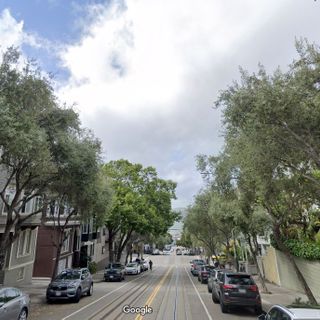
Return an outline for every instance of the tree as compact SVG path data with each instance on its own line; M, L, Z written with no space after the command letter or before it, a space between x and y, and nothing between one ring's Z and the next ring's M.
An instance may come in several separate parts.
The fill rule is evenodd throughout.
M60 257L61 249L65 240L65 231L68 227L71 220L76 218L85 223L88 219L93 218L96 226L102 226L104 223L104 217L106 216L111 205L112 192L106 177L99 163L100 149L100 143L90 135L85 132L79 132L77 137L73 136L65 139L63 147L57 153L59 160L58 172L60 178L51 186L50 203L57 206L59 209L56 217L49 217L53 220L55 229L53 243L57 250L54 271L53 269L52 279L56 276Z
M297 265L290 251L283 242L288 226L293 224L297 225L305 223L305 215L314 205L318 205L319 187L319 147L320 137L318 128L320 123L319 92L319 68L320 54L317 46L301 41L297 43L299 58L291 64L288 71L284 73L278 70L270 77L261 65L258 73L251 75L241 69L241 83L234 83L226 90L221 93L216 103L217 107L223 108L226 143L227 147L233 151L231 157L235 159L236 169L240 171L242 176L254 181L256 190L255 202L264 207L272 221L273 233L279 249L283 251L291 262L310 302L316 304L316 300Z
M169 180L164 180L157 177L156 170L151 167L143 168L141 164L132 164L126 160L112 161L104 165L105 174L110 178L110 182L114 192L112 207L109 214L106 219L106 223L109 233L109 247L110 261L113 261L113 245L116 235L118 236L116 259L120 260L122 252L126 246L134 232L143 236L148 234L157 235L163 235L177 218L177 214L171 210L171 200L175 198L175 190L176 184Z
M0 197L7 213L4 231L1 236L0 249L0 269L3 270L5 260L6 250L19 235L22 225L35 215L41 213L45 214L47 203L45 195L50 190L50 186L59 178L57 164L53 155L54 151L60 144L60 136L66 133L78 130L79 126L78 115L70 108L60 108L54 95L53 90L48 79L44 78L33 63L28 62L21 68L18 51L11 48L4 53L0 67L0 169L2 177L0 188ZM27 203L36 197L40 197L45 201L29 214L21 214ZM12 196L8 197L10 189Z

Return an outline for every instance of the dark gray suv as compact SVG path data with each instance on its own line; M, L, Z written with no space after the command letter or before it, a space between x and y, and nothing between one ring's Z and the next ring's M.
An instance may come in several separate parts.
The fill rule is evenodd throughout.
M225 272L219 272L218 275L217 280L213 282L212 293L212 300L216 303L220 303L221 311L226 314L229 310L229 307L236 306L253 307L258 315L262 313L261 300L260 294L257 286L254 281L250 275L245 273Z
M107 281L121 281L125 279L125 266L120 263L109 263L106 267L104 273L104 280Z
M93 280L91 274L87 268L82 268L80 269L67 269L61 272L48 286L46 296L48 304L49 303L54 300L64 300L69 299L78 303L83 294L92 295L93 289Z

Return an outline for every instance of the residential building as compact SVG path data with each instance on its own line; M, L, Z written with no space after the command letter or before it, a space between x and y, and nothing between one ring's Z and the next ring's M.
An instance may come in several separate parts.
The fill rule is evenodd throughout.
M37 239L38 229L40 224L40 220L39 216L33 216L22 222L21 231L18 238L7 248L4 269L0 273L0 284L6 285L25 284L29 284L32 280L33 266L35 258L35 250ZM0 242L4 232L7 220L7 211L3 202L0 198ZM37 200L35 197L23 207L20 213L22 216L27 215L34 211L38 204ZM7 201L11 202L15 194L15 190L14 186L8 186L5 196ZM3 186L5 175L1 170L0 186Z
M79 267L80 263L80 221L79 216L73 216L66 222L67 217L70 215L70 208L60 208L54 203L48 207L46 220L45 218L42 225L39 227L36 247L36 255L33 273L33 277L51 277L54 269L57 253L57 246L59 237L63 235L63 243L58 265L58 273L66 268Z

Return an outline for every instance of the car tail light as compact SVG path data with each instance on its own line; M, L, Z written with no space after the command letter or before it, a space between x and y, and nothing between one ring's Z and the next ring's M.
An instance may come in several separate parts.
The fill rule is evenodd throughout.
M250 285L249 288L250 291L258 292L258 289L257 285Z
M224 287L223 288L226 290L230 290L236 287L234 285L226 284L222 286Z

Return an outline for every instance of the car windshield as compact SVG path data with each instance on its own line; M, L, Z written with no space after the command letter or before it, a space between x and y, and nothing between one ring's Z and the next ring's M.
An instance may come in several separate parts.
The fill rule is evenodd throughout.
M59 274L56 278L55 280L76 280L80 278L81 272L78 270L70 270L68 271L64 271Z
M228 284L243 285L253 285L255 284L252 278L248 275L227 274L227 278Z
M135 263L130 263L126 266L129 267L135 267L138 265Z
M114 264L110 263L109 263L107 267L109 269L116 268L114 269L119 268L121 268L121 264L119 263L112 263Z

